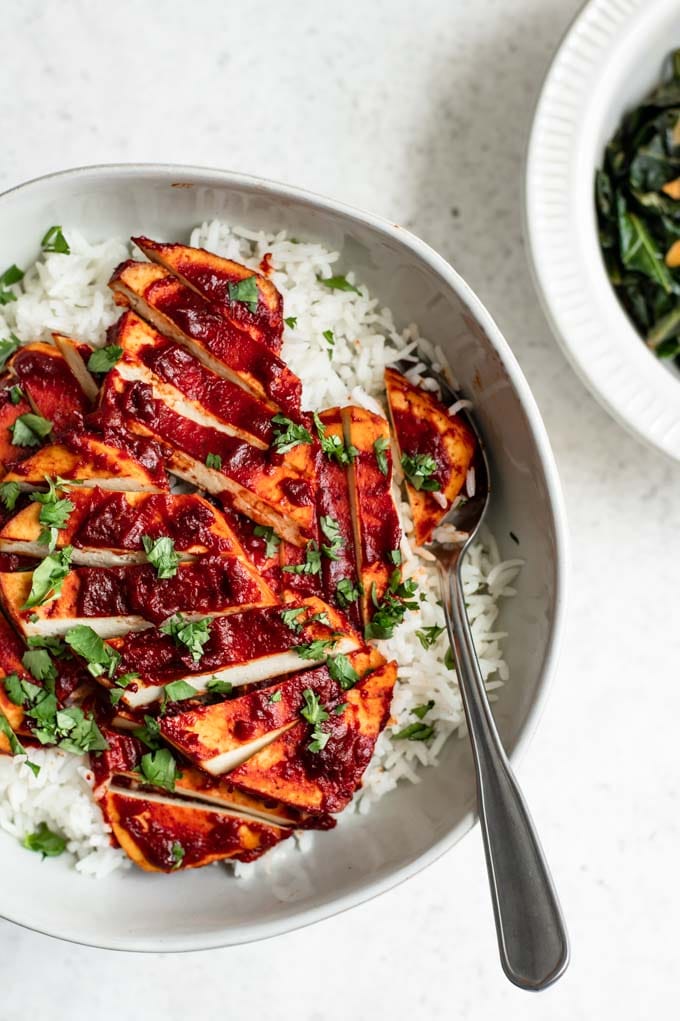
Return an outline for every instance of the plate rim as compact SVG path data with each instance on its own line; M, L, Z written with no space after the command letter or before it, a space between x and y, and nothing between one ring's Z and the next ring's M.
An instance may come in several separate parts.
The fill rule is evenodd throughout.
M570 563L567 518L562 488L548 435L535 399L514 354L491 314L469 285L447 261L417 235L379 215L311 191L253 175L215 168L185 164L145 163L108 163L78 166L36 177L0 192L0 218L5 200L19 191L42 188L57 180L71 178L74 184L87 179L141 177L200 185L246 189L280 198L289 197L308 205L348 217L407 247L428 264L461 297L485 330L518 396L541 464L555 541L554 573L555 587L555 607L535 697L528 710L523 727L509 756L515 768L525 752L543 713L555 677L565 628L568 580ZM397 887L438 860L471 830L477 821L476 811L469 811L422 855L377 881L373 880L343 896L277 918L234 930L225 929L215 933L179 934L166 939L155 937L81 938L64 923L44 929L5 914L0 905L0 917L24 928L79 945L124 952L153 953L183 953L243 945L282 935L341 914Z

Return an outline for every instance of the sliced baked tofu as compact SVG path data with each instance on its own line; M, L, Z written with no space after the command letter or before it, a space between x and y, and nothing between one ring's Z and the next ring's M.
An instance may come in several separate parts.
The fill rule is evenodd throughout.
M231 859L246 862L253 861L270 848L291 834L292 828L272 825L256 819L243 817L234 811L194 801L182 801L160 795L111 786L102 796L99 803L119 845L137 865L145 871L166 872L201 867L217 861Z
M15 673L24 678L28 677L27 673L22 664L22 657L25 651L23 644L3 616L0 614L0 712L4 715L13 731L18 732L23 731L24 712L22 707L14 704L9 698L2 680L9 675ZM0 753L8 754L11 750L8 737L0 730Z
M292 629L286 622L294 605L250 609L215 618L209 624L207 638L196 656L180 641L156 628L114 639L109 643L120 655L120 673L138 672L140 678L123 689L122 702L129 707L136 708L153 703L163 695L164 686L173 681L183 680L200 694L207 692L211 681L229 682L233 687L257 683L324 662L328 655L349 654L362 647L362 641L333 608L319 600L309 599L301 603L300 630ZM322 620L312 618L322 614Z
M227 318L278 354L282 345L283 317L283 305L281 296L272 282L264 275L257 273L245 266L207 251L178 244L161 244L145 237L131 238L148 259L159 264L201 295Z
M117 323L114 338L115 343L123 348L124 356L118 363L118 370L125 379L149 383L159 395L183 414L237 437L263 450L268 449L274 438L271 405L256 397L240 386L207 368L184 347L164 337L149 324L132 312L125 312Z
M83 429L84 417L91 409L91 401L72 372L65 358L55 346L44 342L37 342L24 345L14 354L8 363L8 367L35 410L38 414L52 423L52 437L57 437L63 433Z
M355 544L347 469L335 459L329 458L320 445L316 448L317 494L317 517L326 530L321 542L326 549L321 561L324 596L326 601L342 610L355 628L361 628L360 597L355 551ZM332 408L322 412L319 416L325 439L335 440L344 446L344 433L341 408Z
M350 502L354 529L354 541L358 573L362 589L361 600L361 612L365 624L370 621L375 606L383 597L400 560L401 527L391 491L392 473L389 427L386 419L360 407L350 406L343 408L342 415L346 443L357 450L348 468Z
M93 566L114 566L146 562L147 558L143 548L143 536L155 540L164 537L170 538L178 555L183 559L210 554L232 554L249 561L236 535L221 511L197 493L179 494L125 493L84 487L69 487L66 494L74 506L64 527L57 532L56 549L73 546L72 563ZM0 552L39 557L45 557L48 548L38 541L42 528L39 521L40 505L31 501L0 528Z
M282 802L305 811L337 813L344 809L360 786L363 774L372 756L376 740L388 720L393 689L396 679L396 663L390 662L371 673L348 691L342 693L342 700L328 707L328 718L321 723L322 731L330 735L324 747L315 751L310 725L303 720L285 732L228 774L229 783L262 797L274 797Z
M161 579L151 564L122 567L75 567L64 577L58 596L40 605L24 610L31 588L33 572L0 573L0 598L9 617L24 635L62 635L75 626L88 625L103 639L143 630L183 611L190 621L209 615L221 615L254 606L272 605L276 600L271 590L248 563L232 555L205 556L192 562L178 564L174 577Z
M9 466L16 462L29 457L33 448L13 443L12 428L19 417L34 412L26 398L20 396L16 404L12 399L12 380L4 379L5 385L0 388L0 477L4 476ZM15 400L17 395L14 390Z
M53 332L52 337L57 349L65 360L72 374L90 403L94 405L98 395L99 387L86 365L93 351L91 346L77 341L63 334Z
M134 432L151 437L167 450L167 465L173 473L214 494L264 526L273 528L281 536L294 545L303 545L312 537L315 515L315 478L312 445L303 441L280 455L273 447L263 451L223 431L194 414L189 418L188 409L170 406L165 395L147 383L125 380L122 369L115 368L109 372L102 394L102 416L122 417Z
M92 435L70 435L67 443L49 444L11 468L2 481L16 481L22 488L31 489L44 487L46 477L77 480L85 487L95 486L112 491L159 492L167 489L167 479L157 471L151 471L122 448Z
M271 349L225 318L197 294L157 265L129 261L118 267L109 283L119 303L126 304L165 335L185 346L208 368L242 386L256 396L269 401L274 409L294 418L300 414L301 381Z
M468 472L473 463L476 442L473 432L461 415L450 415L444 404L432 393L412 384L400 373L390 367L384 372L390 413L406 479L406 487L413 518L416 542L420 545L430 542L434 530L464 489ZM416 467L419 459L427 458L426 475L412 474L409 479L409 467L414 468L414 457ZM435 487L434 493L427 487Z

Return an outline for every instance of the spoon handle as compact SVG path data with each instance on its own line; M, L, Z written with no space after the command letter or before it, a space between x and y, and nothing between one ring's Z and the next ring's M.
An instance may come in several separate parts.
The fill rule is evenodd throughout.
M478 804L502 967L509 980L522 988L539 991L562 976L569 962L569 943L564 921L548 867L528 810L501 743L487 699L466 611L459 562L449 569L441 568L442 593L448 632L454 657L474 758L477 780Z

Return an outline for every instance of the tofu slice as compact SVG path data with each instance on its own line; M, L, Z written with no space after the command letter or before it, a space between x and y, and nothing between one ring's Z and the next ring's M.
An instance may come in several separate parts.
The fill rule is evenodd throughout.
M124 349L124 357L118 364L118 370L125 380L147 382L158 396L187 417L241 439L262 450L268 450L274 437L271 407L239 386L208 369L184 347L164 337L133 312L127 312L119 319L115 333L115 342Z
M52 422L52 438L73 430L82 430L84 426L84 417L91 409L91 401L72 372L65 358L55 346L44 342L24 344L9 360L8 367L26 395L36 413Z
M58 333L53 333L52 338L57 349L65 360L71 372L89 401L93 405L97 400L99 389L98 385L87 367L87 362L94 349L90 346L76 341L68 336Z
M392 468L389 427L386 419L360 407L350 406L342 409L342 416L346 443L351 445L358 451L348 468L349 490L358 576L363 588L360 605L362 618L365 624L371 620L375 602L383 598L395 569L395 557L401 543L401 529L397 510L392 495ZM376 455L376 443L380 445L385 471L380 470L381 459Z
M166 465L173 473L214 494L261 524L272 528L293 545L304 545L311 536L315 515L315 479L312 446L303 442L282 455L273 450L262 451L198 419L196 414L188 415L186 408L172 407L162 394L146 383L124 379L124 367L109 371L103 391L102 412L103 416L123 417L133 432L151 437L168 450ZM205 462L212 455L221 458L221 468L207 467Z
M166 872L201 867L217 861L231 859L247 862L255 860L270 848L290 835L293 829L274 825L240 815L235 811L194 801L181 801L165 796L111 786L104 794L99 803L119 845L137 865L145 871Z
M317 491L317 518L331 518L337 525L341 543L333 558L323 556L322 561L322 574L324 599L344 612L353 627L361 628L360 598L348 601L338 593L338 584L346 580L351 588L357 590L359 580L357 572L355 544L348 475L345 467L328 458L319 445L316 449ZM336 437L344 444L344 432L341 409L336 407L323 412L319 415L326 437Z
M431 541L433 532L465 487L467 474L473 463L476 445L475 435L462 416L451 416L446 407L434 394L410 383L404 375L389 367L384 373L390 413L400 456L422 454L431 456L437 465L432 477L438 481L440 488L435 496L430 492L415 487L406 480L407 494L412 513L417 544L422 545Z
M226 319L197 294L156 264L128 261L117 268L109 284L119 304L127 305L162 333L188 348L206 367L243 387L252 394L271 403L272 407L294 418L299 415L302 388L300 380L272 350Z
M13 673L17 674L24 679L28 677L21 660L25 650L24 646L5 618L0 614L0 712L5 716L13 731L20 733L25 730L24 725L24 712L22 707L15 705L8 697L2 679ZM0 753L10 754L11 750L7 736L0 732Z
M203 297L225 317L278 354L282 345L283 319L283 306L282 297L272 282L265 276L245 266L204 250L177 244L162 244L145 237L131 238L148 259L159 264ZM233 285L250 278L255 281L258 296L255 310L249 303L232 299Z
M396 662L390 662L371 673L350 690L343 693L339 705L346 703L346 708L338 715L329 704L329 716L321 728L331 735L322 751L310 751L310 727L304 720L298 723L230 773L227 779L236 787L262 797L274 797L284 803L306 811L337 813L344 809L360 786L363 774L372 756L377 738L388 721L397 668Z
M212 677L229 682L235 687L257 683L324 662L327 655L349 654L363 647L362 640L333 608L317 599L307 599L298 604L306 612L299 617L303 625L299 634L284 624L280 611L292 608L284 605L238 611L212 620L210 637L198 661L194 661L189 653L176 645L173 639L154 628L109 641L121 656L120 673L137 672L141 678L125 688L121 702L133 709L153 703L161 697L165 684L181 679L196 689L197 694L204 694ZM302 658L296 650L297 646L308 645L316 641L327 642L314 658ZM331 626L309 619L317 613L325 613ZM111 683L102 677L102 684Z
M142 536L147 535L154 539L164 536L171 538L181 559L190 559L207 554L230 553L249 563L249 559L234 532L221 511L197 493L178 494L124 493L83 487L69 487L68 497L74 505L66 526L57 533L57 549L69 545L73 547L72 563L93 566L122 566L133 563L145 563L147 558L142 546ZM42 527L39 522L40 506L33 501L18 512L0 528L0 552L43 558L47 548L38 541Z
M14 481L27 490L44 487L46 476L80 481L84 487L96 486L102 489L121 492L161 492L167 489L167 479L148 469L123 449L91 435L69 436L68 445L64 443L50 444L32 454L8 471L3 481Z
M59 597L31 609L23 609L31 588L32 572L0 573L0 599L10 618L24 635L64 635L70 628L82 624L89 625L101 638L110 638L145 629L181 612L191 621L205 616L225 614L251 606L272 605L276 600L270 589L249 565L233 555L203 557L190 563L180 563L174 578L159 579L151 564L123 567L76 567L64 578Z

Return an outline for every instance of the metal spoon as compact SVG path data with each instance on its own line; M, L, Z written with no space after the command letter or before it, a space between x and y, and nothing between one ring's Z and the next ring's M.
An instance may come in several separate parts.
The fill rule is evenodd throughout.
M508 979L521 988L540 991L558 979L569 965L568 936L552 879L527 807L504 750L488 703L465 606L461 570L464 554L478 533L490 499L490 471L483 443L472 417L461 411L477 438L474 496L451 509L440 525L454 525L453 541L434 541L427 547L438 561L443 606L475 763L479 812L502 966ZM446 404L459 399L444 376L429 367L427 373L439 383ZM403 371L410 366L396 365Z

